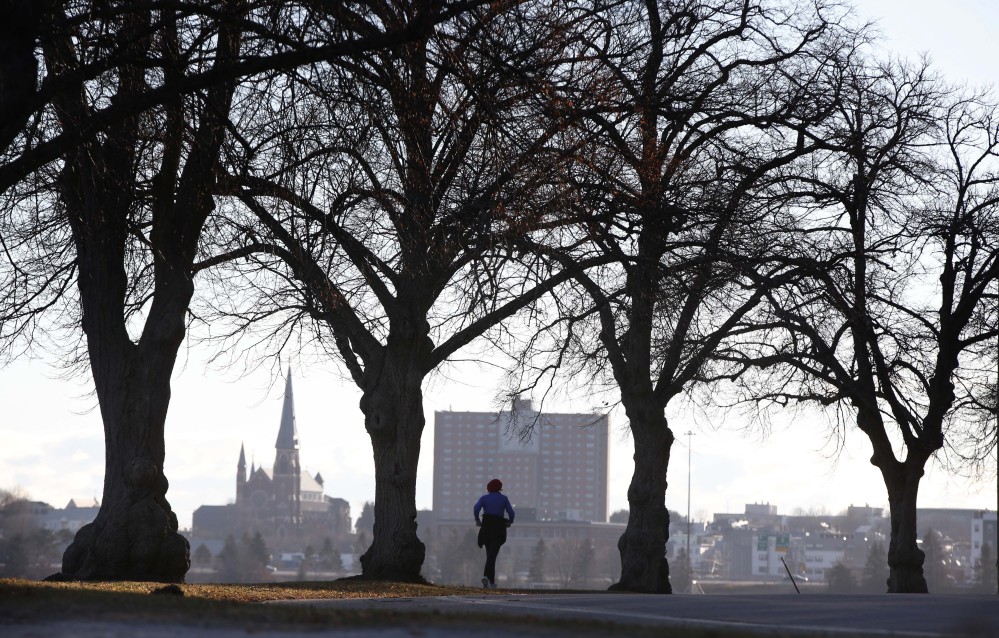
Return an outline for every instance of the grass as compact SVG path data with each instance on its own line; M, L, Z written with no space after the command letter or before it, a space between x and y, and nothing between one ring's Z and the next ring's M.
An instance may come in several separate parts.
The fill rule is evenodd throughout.
M0 635L4 624L34 624L51 621L166 624L207 628L240 627L251 633L267 629L296 631L364 626L452 627L472 635L477 627L504 627L512 636L520 633L589 636L625 635L638 637L741 638L754 635L736 631L684 627L676 629L595 621L571 621L526 615L515 618L486 611L452 614L429 611L403 611L258 604L266 601L320 599L373 598L504 594L514 590L484 590L479 588L351 580L238 585L232 584L185 584L179 586L184 595L150 595L163 584L144 582L52 583L13 579L0 579Z

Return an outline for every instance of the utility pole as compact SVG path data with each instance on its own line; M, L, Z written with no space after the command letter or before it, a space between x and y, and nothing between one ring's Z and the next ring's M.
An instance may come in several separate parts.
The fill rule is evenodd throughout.
M693 432L689 430L685 433L688 438L688 469L687 512L686 552L689 569L692 577L693 565L690 552L691 522L691 466L692 450L691 439Z

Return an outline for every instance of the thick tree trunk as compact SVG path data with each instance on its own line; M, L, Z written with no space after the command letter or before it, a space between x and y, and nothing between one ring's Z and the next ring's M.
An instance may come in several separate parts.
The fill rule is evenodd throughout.
M428 337L428 326L425 320L394 321L382 362L366 371L361 408L365 416L365 426L371 438L374 456L376 484L373 538L371 546L360 558L363 578L409 582L424 582L421 571L425 555L425 546L417 536L415 493L421 438L425 422L422 396L423 362L433 346Z
M635 449L634 457L635 469L628 491L629 519L625 532L618 541L622 568L620 580L609 588L615 590L666 594L673 593L669 581L669 569L665 554L666 543L668 539L669 514L665 504L665 493L667 486L667 471L671 447L674 439L661 410L646 406L631 408L625 402Z
M168 483L163 471L164 453L164 422L169 396L169 385L164 392L163 383L143 388L143 375L126 374L115 400L100 402L105 424L106 463L103 496L100 510L94 522L81 528L63 556L62 577L78 580L125 580L171 582L183 582L190 565L190 549L187 539L178 533L178 521L166 499Z
M64 554L61 577L79 580L141 580L182 583L191 561L188 541L178 533L178 521L165 497L169 485L163 471L165 453L164 432L170 397L170 379L178 350L185 333L184 317L194 289L189 272L174 268L159 267L157 271L157 292L139 344L133 343L126 332L122 308L127 279L122 267L125 242L108 228L76 224L79 276L78 280L90 361L105 432L106 464L102 505L94 522L82 528Z
M891 525L891 534L888 554L889 576L887 583L889 593L928 593L928 587L923 573L924 553L917 546L917 499L919 482L924 473L923 463L909 458L904 464L899 464L889 472L883 472L888 490Z

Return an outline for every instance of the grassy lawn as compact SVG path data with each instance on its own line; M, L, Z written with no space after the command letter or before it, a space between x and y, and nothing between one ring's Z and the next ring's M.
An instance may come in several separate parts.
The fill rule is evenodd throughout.
M263 630L309 630L364 626L459 627L463 630L487 625L506 627L514 636L519 628L541 631L551 630L553 635L664 637L701 638L745 638L744 632L686 628L671 630L655 627L595 621L571 621L525 616L516 619L488 612L453 614L423 611L336 609L307 606L261 605L265 601L300 599L326 599L504 594L515 590L482 590L478 588L348 580L325 582L300 582L256 584L185 584L178 586L184 595L153 594L164 585L150 582L52 583L15 579L0 579L0 635L4 624L37 623L41 621L83 621L133 623L164 623L202 627L241 627L251 632ZM529 595L530 591L516 590Z

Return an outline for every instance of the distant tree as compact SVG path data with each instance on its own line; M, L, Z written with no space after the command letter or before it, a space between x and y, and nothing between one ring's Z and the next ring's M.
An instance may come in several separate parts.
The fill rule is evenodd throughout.
M334 572L342 572L344 569L344 564L340 552L331 547L331 551L325 555L326 557L326 562L328 569Z
M219 579L223 582L241 582L243 578L241 566L239 547L234 536L230 535L226 538L222 549L216 557Z
M462 534L455 530L446 539L441 539L437 559L441 582L466 585L476 583L481 575L485 558L484 551L477 546L477 532L471 529Z
M267 547L260 531L255 531L253 535L248 537L244 536L245 550L247 556L251 564L255 566L264 567L270 562L270 551Z
M367 501L362 505L362 510L355 523L355 530L358 534L365 533L368 540L373 533L374 521L375 523L373 502Z
M940 534L930 527L923 536L921 549L924 555L923 572L929 590L939 592L947 587L946 574L946 558L941 541Z
M981 550L981 555L975 566L975 572L976 588L979 592L993 594L997 593L997 569L996 560L991 543L983 543Z
M200 565L207 565L211 563L212 557L211 552L205 544L201 542L192 554L193 563Z
M265 579L267 574L266 567L270 559L270 553L260 532L258 531L251 535L246 531L238 540L231 535L226 538L223 548L216 558L220 581L225 582L258 582Z
M875 541L870 546L861 578L860 589L866 593L883 593L887 591L889 571L887 563L887 555L882 543Z
M674 592L683 593L689 593L692 585L692 564L685 548L680 548L672 563L670 579L672 587Z
M529 577L532 582L539 583L544 582L546 573L545 567L547 558L547 549L543 538L540 538L532 551L529 569Z
M830 593L855 593L857 586L855 579L850 569L841 562L837 562L825 574L827 586Z
M368 548L368 537L364 531L360 531L357 535L352 550L353 554L357 557L361 555Z
M0 576L12 578L22 578L27 576L30 565L29 549L27 540L22 534L16 534L10 537L0 538L0 562L3 566L0 570Z
M629 511L626 509L621 509L614 512L610 515L609 522L613 523L626 524L629 518Z
M576 586L585 588L589 583L593 571L596 554L595 548L591 538L587 538L577 542L573 564L571 582Z

